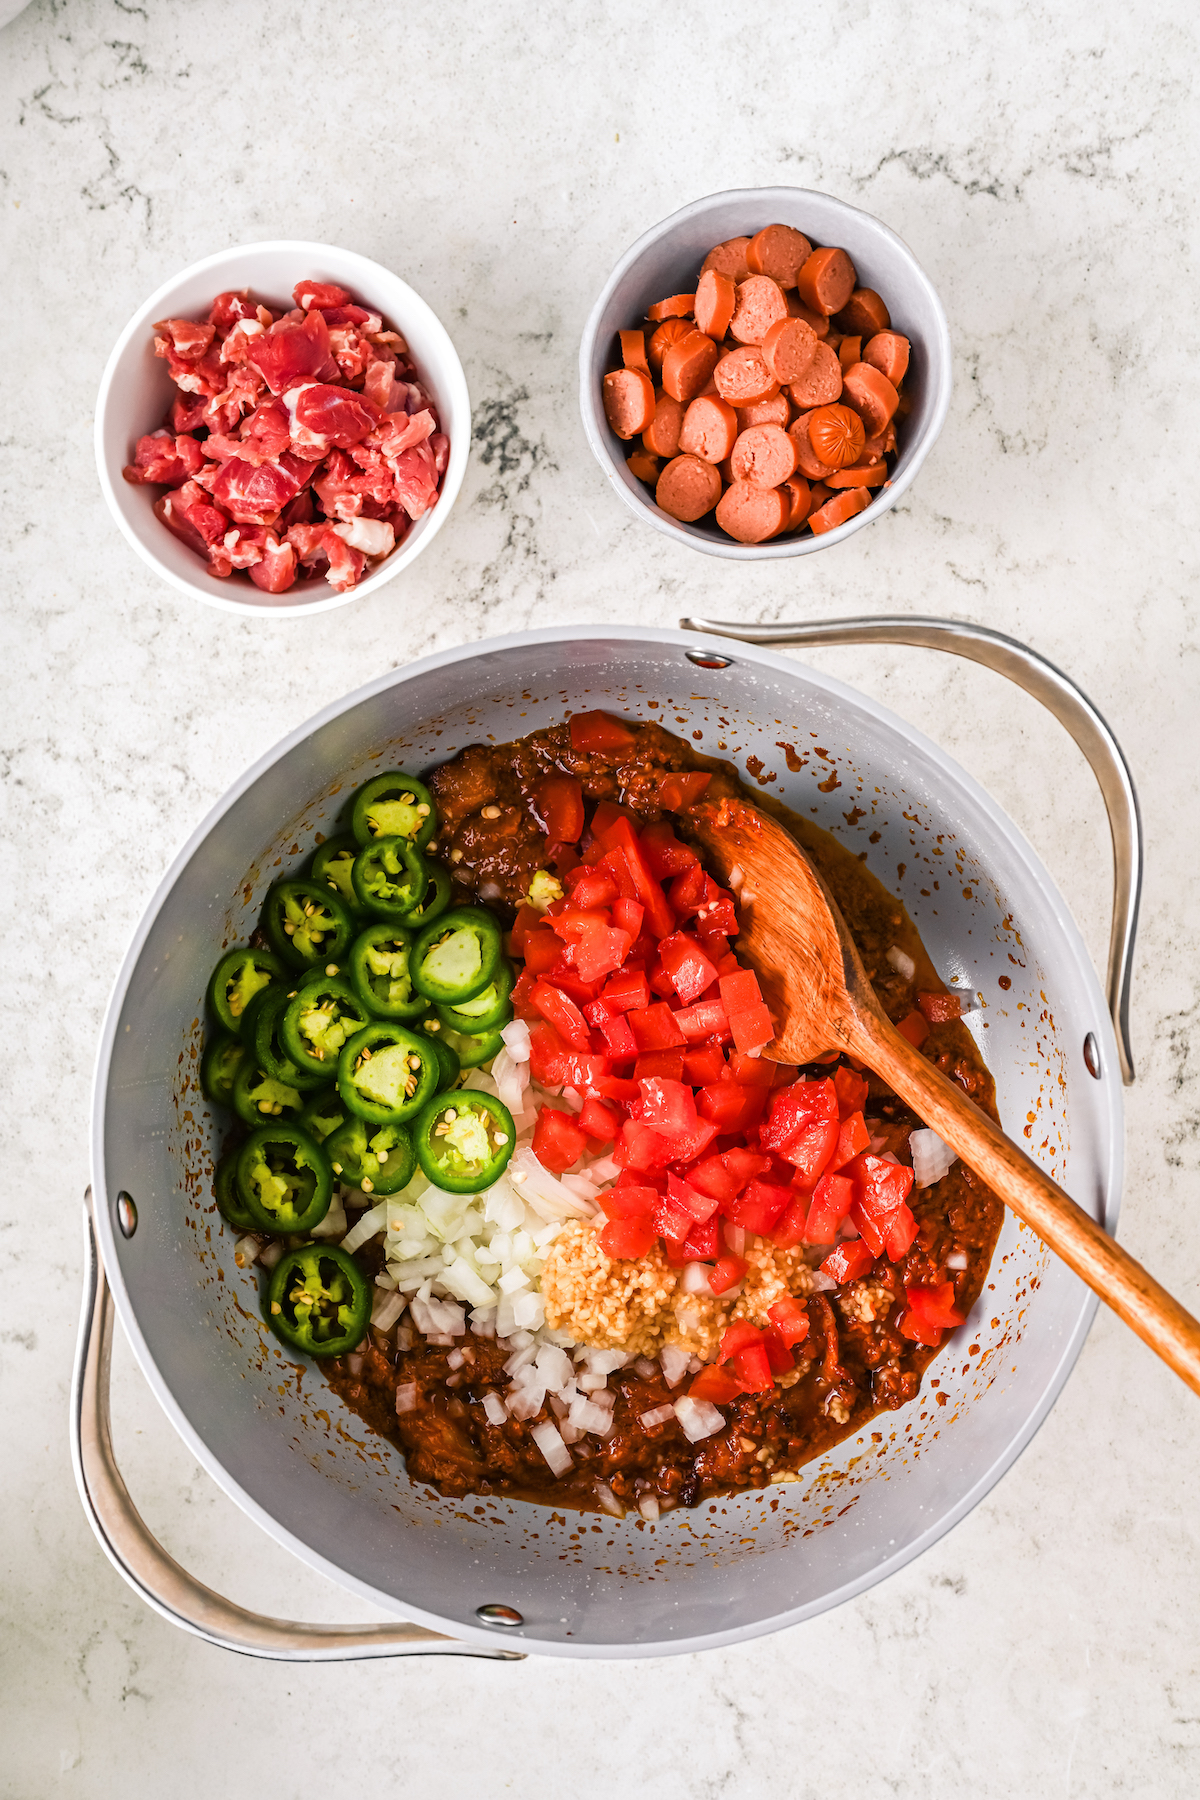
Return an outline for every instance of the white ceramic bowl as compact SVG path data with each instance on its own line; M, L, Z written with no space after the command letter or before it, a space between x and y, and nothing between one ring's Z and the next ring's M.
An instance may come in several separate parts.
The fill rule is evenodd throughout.
M101 489L122 533L144 561L175 588L194 599L239 614L305 615L327 611L373 592L414 561L442 526L461 488L471 441L470 401L462 366L448 333L430 307L397 275L361 254L327 245L296 240L236 246L198 261L158 288L134 315L116 342L101 379L95 418L95 445ZM151 325L162 317L204 317L219 291L248 287L266 302L289 302L294 285L305 277L340 284L405 336L422 383L436 403L441 426L450 438L450 456L437 503L411 530L390 556L354 588L338 593L323 579L305 581L277 596L260 591L243 573L220 579L154 515L153 506L162 489L128 484L121 476L140 436L158 429L175 393L165 362L154 355Z
M767 560L808 554L835 545L886 513L910 486L944 424L952 387L950 338L945 314L933 285L905 243L878 219L829 195L799 188L776 187L726 191L695 201L650 229L620 258L587 320L580 348L580 407L588 443L618 495L635 513L664 534L695 549L735 560ZM894 328L910 338L914 352L905 390L913 405L900 430L900 453L890 481L865 510L830 532L746 545L730 539L710 515L692 525L676 520L656 506L651 491L625 467L630 446L617 437L607 422L602 405L602 376L611 366L615 333L636 324L650 304L670 294L693 291L705 255L713 246L734 236L751 235L773 221L792 225L818 245L838 245L848 252L862 285L877 290L887 303Z

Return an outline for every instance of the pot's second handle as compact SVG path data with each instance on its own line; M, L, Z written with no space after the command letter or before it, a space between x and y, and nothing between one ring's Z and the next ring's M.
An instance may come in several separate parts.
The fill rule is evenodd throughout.
M405 1621L379 1625L324 1626L280 1620L249 1612L208 1588L176 1563L155 1539L136 1510L114 1458L108 1404L114 1306L96 1240L90 1187L84 1204L85 1282L71 1398L71 1449L76 1482L88 1521L110 1561L139 1597L170 1622L219 1647L261 1658L297 1662L327 1662L421 1654L467 1655L502 1660L524 1660L522 1652L476 1647Z
M1065 727L1089 761L1105 801L1113 844L1114 894L1107 976L1107 994L1125 1085L1134 1082L1134 1067L1129 1031L1129 1001L1143 862L1143 842L1139 806L1129 767L1117 739L1094 704L1067 675L1024 643L989 628L945 618L897 615L772 625L745 625L691 617L680 619L680 629L767 646L838 645L860 643L888 643L934 648L978 662L1016 683L1047 707Z

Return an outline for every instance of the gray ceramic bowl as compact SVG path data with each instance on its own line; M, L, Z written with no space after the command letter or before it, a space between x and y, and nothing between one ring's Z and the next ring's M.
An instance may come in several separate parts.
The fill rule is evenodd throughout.
M580 348L580 404L585 433L596 457L622 501L659 531L698 550L736 560L766 560L808 554L837 544L886 512L910 486L945 422L952 386L950 337L944 311L932 283L902 239L876 218L831 196L800 188L776 187L726 191L697 200L650 229L621 257L588 317ZM913 405L901 432L901 451L891 480L864 511L831 532L746 545L725 536L711 516L690 525L678 521L657 507L649 489L626 470L629 448L608 426L601 399L602 376L611 365L616 331L636 325L649 304L669 294L693 290L704 257L713 246L733 236L750 235L772 221L793 225L818 245L839 245L850 255L861 282L884 296L895 328L912 340L912 372L905 387Z

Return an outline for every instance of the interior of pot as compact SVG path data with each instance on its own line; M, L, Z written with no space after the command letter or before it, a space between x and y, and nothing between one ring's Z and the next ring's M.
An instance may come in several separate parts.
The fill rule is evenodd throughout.
M1120 1094L1113 1041L1098 985L1067 909L1014 827L949 759L877 706L825 677L766 651L727 645L728 668L697 667L684 634L626 631L571 638L545 631L428 659L362 691L273 753L192 839L146 917L115 992L98 1068L94 1166L102 1246L123 1322L154 1389L206 1467L273 1535L352 1590L455 1634L484 1638L475 1609L499 1601L521 1611L527 1648L568 1655L647 1655L730 1641L811 1615L865 1587L927 1545L989 1489L1042 1419L1076 1355L1095 1302L1010 1215L982 1299L927 1374L921 1395L904 1410L884 1414L790 1483L646 1520L574 1514L494 1499L449 1500L408 1483L399 1454L339 1403L315 1369L289 1358L260 1322L257 1272L233 1267L234 1235L214 1208L210 1184L219 1131L198 1082L205 982L223 947L247 939L267 885L328 832L349 787L391 764L419 773L472 741L502 742L596 705L660 720L835 833L905 902L944 978L978 999L966 1020L984 1048L1006 1128L1097 1217L1114 1225L1120 1180ZM123 1188L137 1201L139 1228L129 1242L113 1233L113 1206ZM1091 1030L1104 1048L1102 1079L1087 1074L1081 1048Z

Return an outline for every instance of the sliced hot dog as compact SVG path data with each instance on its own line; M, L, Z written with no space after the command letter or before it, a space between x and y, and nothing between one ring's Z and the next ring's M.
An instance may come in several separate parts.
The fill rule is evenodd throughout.
M660 458L643 448L638 448L627 459L627 467L636 478L653 486L657 481L661 466Z
M816 482L811 485L809 518L831 498L832 491L825 482Z
M789 316L801 319L813 329L819 340L823 340L828 337L830 329L829 319L824 315L814 311L803 304L795 290L789 290L785 296L788 308Z
M778 387L758 348L746 346L727 353L717 363L713 371L714 382L720 396L735 407L752 405L769 398L778 392Z
M818 347L818 338L809 325L800 319L788 316L777 320L767 332L760 347L764 359L776 380L783 385L803 378L811 367Z
M650 370L647 358L645 333L640 330L623 330L618 333L625 368L637 370L649 376Z
M844 399L860 415L867 433L873 436L883 432L899 405L899 396L894 386L878 369L863 361L846 370L843 380Z
M862 354L862 360L879 370L893 386L898 388L907 371L910 352L910 342L904 335L885 330L877 333L868 340Z
M716 522L732 537L743 543L760 543L778 534L784 527L790 513L790 496L786 497L779 488L764 488L750 482L736 480L724 491L716 511Z
M827 477L827 485L834 490L861 486L869 488L882 485L888 478L887 465L881 461L864 463L841 469Z
M865 509L871 502L872 496L870 490L864 487L854 487L836 494L815 511L810 513L807 521L814 533L821 534L835 528Z
M716 366L720 353L717 345L704 334L693 329L689 334L672 344L664 355L662 369L662 384L667 393L686 405L703 389Z
M668 320L659 326L651 335L648 347L648 358L652 375L660 378L664 355L670 346L692 332L695 328L689 321L679 320Z
M818 343L812 363L804 376L788 386L791 396L798 409L805 410L837 401L842 391L842 373L837 354L825 343Z
M803 524L808 515L811 504L811 490L808 482L801 474L795 473L786 480L781 489L785 497L790 497L790 512L784 530L793 530Z
M832 468L822 462L813 449L809 437L809 420L812 415L806 411L788 427L788 434L796 445L797 455L797 465L802 474L811 482L825 479L834 472Z
M787 225L773 224L763 228L751 238L746 251L746 262L750 273L772 277L782 289L795 288L798 271L812 253L812 246L802 233Z
M653 417L655 408L654 389L649 377L634 369L627 368L605 374L603 382L603 403L608 422L618 437L626 440L645 430Z
M730 456L738 436L738 418L734 408L715 395L696 397L687 408L679 435L679 448L681 452L699 456L709 463L718 464Z
M777 425L786 429L791 419L791 405L786 395L780 392L761 401L737 409L739 431L761 424Z
M766 276L750 275L738 285L735 308L728 327L730 335L738 344L759 346L773 324L787 317L787 304L782 290L775 281Z
M668 458L675 456L678 450L679 436L685 409L680 402L669 395L661 392L657 396L654 416L643 433L643 444L647 451L657 456Z
M750 428L737 436L730 459L735 481L746 482L764 488L776 488L795 472L797 464L797 447L793 439L780 426L761 425Z
M854 364L862 359L861 350L863 341L861 336L843 336L837 347L839 362L843 372Z
M746 253L750 240L746 237L736 237L715 246L706 256L702 265L702 274L712 269L726 276L736 283L745 279L750 272L746 260Z
M693 522L711 511L721 497L722 481L715 467L698 456L685 454L677 456L663 468L656 487L655 499L661 509L682 522Z
M736 304L736 284L730 277L715 269L705 269L698 282L695 298L695 321L698 329L719 342L725 335Z
M874 290L862 288L854 291L841 310L841 327L846 332L869 336L888 329L890 325L890 317L887 306L880 295Z
M648 307L646 317L653 322L660 322L675 318L687 318L692 315L695 303L695 293L670 296Z
M862 453L866 435L862 419L848 406L832 404L815 409L807 416L808 436L813 455L833 470L848 467L858 461Z
M831 316L845 307L855 289L856 275L852 262L844 250L830 245L814 251L801 268L797 277L797 290L800 300L813 310Z

